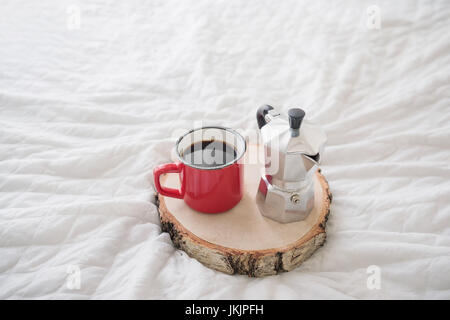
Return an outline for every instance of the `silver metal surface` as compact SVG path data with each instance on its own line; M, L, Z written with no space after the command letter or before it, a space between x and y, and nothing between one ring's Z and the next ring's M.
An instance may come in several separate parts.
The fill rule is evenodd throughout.
M321 128L305 120L300 128L299 135L292 135L287 119L275 110L270 110L266 116L266 125L261 128L261 133L264 145L267 165L261 179L261 183L264 187L258 189L256 201L261 214L274 220L285 223L303 220L309 215L314 205L314 173L317 171L326 138L325 134Z

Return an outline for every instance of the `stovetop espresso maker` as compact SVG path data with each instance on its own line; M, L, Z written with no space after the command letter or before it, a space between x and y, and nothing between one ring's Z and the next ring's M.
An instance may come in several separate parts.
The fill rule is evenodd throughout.
M304 119L305 113L302 109L296 108L289 109L287 116L279 113L272 106L264 105L257 110L257 120L264 146L265 158L265 168L262 174L256 198L257 205L262 215L277 221L285 223L304 220L314 207L314 174L318 168L326 139L326 134L320 127Z

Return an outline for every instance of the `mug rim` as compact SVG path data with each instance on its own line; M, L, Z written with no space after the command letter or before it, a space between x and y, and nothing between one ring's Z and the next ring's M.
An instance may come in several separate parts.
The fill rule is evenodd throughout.
M232 128L221 126L203 126L205 127L200 127L192 129L188 131L177 139L175 146L175 152L178 159L181 162L185 165L196 169L203 170L215 170L222 169L229 166L233 165L241 159L245 153L247 149L247 142L243 136L238 132ZM220 165L212 167L203 167L192 164L185 161L180 154L178 148L180 142L188 135L195 131L204 129L218 129L230 132L241 139L244 144L244 148L241 153L241 154L236 157L233 161Z

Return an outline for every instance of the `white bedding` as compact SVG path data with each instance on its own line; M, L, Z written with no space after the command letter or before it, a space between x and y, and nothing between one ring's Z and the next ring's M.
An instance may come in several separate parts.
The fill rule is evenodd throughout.
M0 5L0 298L76 299L137 298L273 299L286 298L388 298L450 299L450 1L350 1L332 5L329 1L117 1L2 1ZM209 269L172 246L169 235L161 230L154 200L152 169L158 164L170 161L170 151L178 134L200 124L214 124L249 130L256 128L255 109L265 102L286 110L296 105L305 108L308 117L323 126L329 138L322 168L335 198L327 227L328 243L293 272L259 279L226 275ZM380 290L367 285L371 264L380 267ZM380 29L373 18L377 7L380 11Z

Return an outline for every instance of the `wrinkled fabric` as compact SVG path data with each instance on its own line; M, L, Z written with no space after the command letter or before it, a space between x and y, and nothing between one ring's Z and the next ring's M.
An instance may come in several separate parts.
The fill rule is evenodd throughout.
M345 1L203 1L17 1L1 1L0 29L0 299L165 299L226 299L356 299L450 299L450 37L450 6L448 1ZM257 279L212 271L172 246L168 233L162 233L155 204L152 171L156 165L170 161L171 150L177 137L189 128L210 124L251 131L257 129L255 111L261 104L270 104L285 112L291 107L302 107L310 120L321 125L329 137L321 165L334 197L327 226L327 243L297 269L280 275Z

